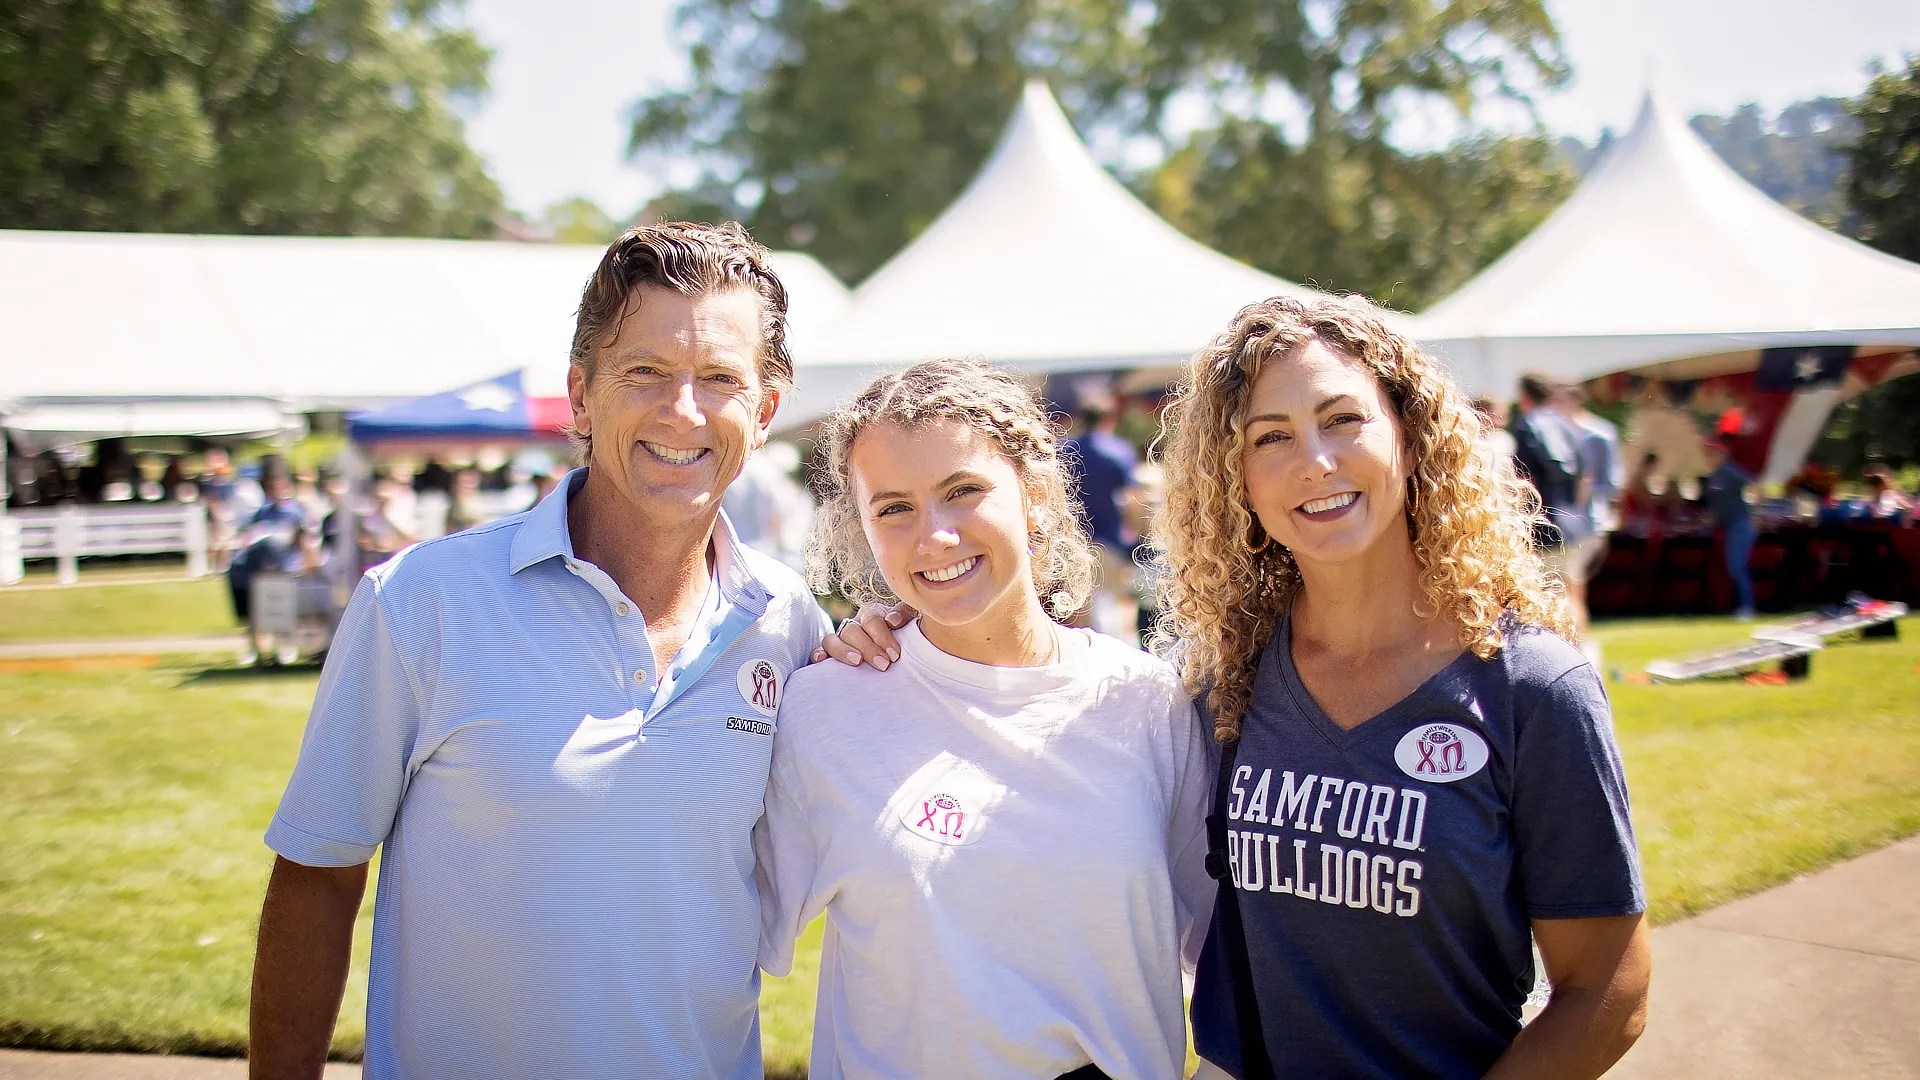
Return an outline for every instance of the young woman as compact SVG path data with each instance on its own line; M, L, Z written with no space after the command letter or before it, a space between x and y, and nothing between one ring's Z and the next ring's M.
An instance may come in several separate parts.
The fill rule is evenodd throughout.
M1166 547L1172 577L1162 627L1181 642L1185 683L1203 701L1225 755L1216 786L1223 886L1196 984L1191 1016L1200 1055L1236 1077L1597 1077L1630 1046L1643 1024L1649 965L1643 897L1622 772L1602 683L1572 644L1564 600L1531 546L1538 497L1476 447L1481 425L1450 378L1361 301L1277 299L1249 307L1194 362L1168 413ZM1553 987L1549 1005L1523 1029L1521 1007L1534 983L1534 941Z
M780 705L765 815L755 833L763 917L762 968L779 976L790 970L795 938L823 910L827 916L810 1075L825 1080L866 1076L1179 1078L1185 1059L1181 956L1196 910L1203 920L1214 889L1204 870L1208 740L1176 675L1167 665L1115 640L1055 622L1081 607L1092 586L1093 551L1070 511L1055 433L1031 392L1007 375L979 363L942 360L880 379L828 423L821 450L828 490L816 521L808 566L816 588L912 607L919 620L900 628L892 670L819 663L795 674Z

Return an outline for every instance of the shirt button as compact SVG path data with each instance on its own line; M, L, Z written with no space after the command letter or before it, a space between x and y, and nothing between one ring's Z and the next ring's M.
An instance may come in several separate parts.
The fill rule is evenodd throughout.
M621 616L625 616L629 614L630 608L626 602L621 602L616 605L616 612Z
M644 684L648 682L648 672L644 669L639 669L634 672L634 678L636 682Z

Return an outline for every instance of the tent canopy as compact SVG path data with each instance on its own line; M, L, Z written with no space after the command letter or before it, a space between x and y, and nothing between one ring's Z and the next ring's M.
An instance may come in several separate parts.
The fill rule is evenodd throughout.
M431 439L440 440L506 441L518 439L555 440L572 417L565 397L533 398L524 393L522 373L518 370L464 387L351 415L348 426L354 440L369 443Z
M0 395L17 406L74 398L150 400L186 397L265 399L299 409L342 408L415 397L477 382L506 370L525 369L528 394L563 396L568 353L580 292L603 254L601 247L412 239L225 236L0 231ZM847 302L848 291L809 255L775 252L772 263L788 287L794 348L808 349Z
M978 175L938 219L855 291L852 304L817 349L798 355L798 399L783 407L779 423L790 428L818 417L880 370L932 358L973 356L1019 370L1042 372L1115 369L1181 361L1222 331L1239 307L1276 295L1315 296L1311 290L1249 267L1190 239L1149 210L1098 164L1078 138L1044 82L1030 81L1001 139Z
M1520 372L1537 370L1569 381L1695 357L1715 356L1714 370L1753 370L1764 348L1831 345L1920 346L1920 267L1855 242L1804 220L1740 178L1673 112L1649 94L1630 133L1613 146L1571 199L1518 246L1417 320L1419 336L1472 386L1507 393Z

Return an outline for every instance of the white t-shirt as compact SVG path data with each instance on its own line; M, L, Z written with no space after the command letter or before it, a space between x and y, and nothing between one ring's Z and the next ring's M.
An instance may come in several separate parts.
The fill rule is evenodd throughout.
M1091 1062L1116 1078L1179 1078L1184 1064L1183 958L1197 955L1215 890L1203 867L1210 779L1207 737L1170 666L1100 634L1065 662L1043 667L999 669L941 653L913 624L900 632L901 661L886 672L823 662L795 673L780 708L766 811L754 834L763 928L760 964L771 975L790 971L795 938L823 910L827 913L810 1074L816 1080L906 1076L1051 1078Z

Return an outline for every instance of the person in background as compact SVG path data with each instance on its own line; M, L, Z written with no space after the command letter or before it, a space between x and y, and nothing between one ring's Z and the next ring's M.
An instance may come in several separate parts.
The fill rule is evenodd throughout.
M412 490L417 494L433 491L451 495L453 487L453 473L433 455L427 455L420 470L412 477Z
M1635 467L1631 470L1620 501L1620 531L1641 538L1654 538L1664 535L1666 520L1666 503L1674 494L1672 481L1664 494L1656 495L1651 488L1651 480L1658 466L1658 454L1647 452L1641 456Z
M1543 514L1535 526L1534 542L1550 572L1569 584L1573 578L1568 556L1590 532L1581 495L1582 479L1579 437L1572 425L1548 406L1554 384L1541 374L1526 374L1520 379L1515 422L1512 431L1516 446L1514 460L1521 478L1529 482L1538 494Z
M1513 469L1516 442L1506 419L1510 412L1502 409L1500 403L1490 396L1482 395L1473 399L1472 406L1482 425L1480 444L1497 468Z
M1751 620L1755 613L1754 588L1749 564L1757 536L1746 494L1746 487L1754 482L1753 477L1732 458L1725 443L1714 439L1706 444L1707 461L1711 469L1703 484L1702 498L1720 536L1726 569L1734 584L1737 595L1736 619Z
M487 518L480 503L481 474L473 466L459 469L453 476L449 506L446 518L445 532L451 533L468 529L485 522Z
M722 505L741 542L782 561L797 571L804 572L804 554L814 510L812 495L793 477L800 464L798 449L790 442L769 442L748 459L739 478L729 487Z
M1913 505L1912 500L1902 491L1885 466L1875 465L1866 470L1865 478L1868 486L1869 510L1873 517L1888 520L1903 520L1909 515Z
M1063 457L1071 471L1073 497L1079 505L1081 523L1096 546L1101 571L1096 595L1090 598L1087 610L1075 616L1074 623L1094 626L1113 636L1125 637L1137 624L1137 602L1133 592L1132 554L1135 538L1128 529L1126 507L1133 495L1135 467L1139 458L1133 446L1117 432L1119 409L1114 399L1094 396L1082 403L1080 411L1081 433L1067 443Z
M1589 617L1586 587L1605 562L1610 533L1619 528L1619 498L1625 483L1625 466L1617 427L1587 408L1585 391L1571 383L1555 387L1552 397L1554 411L1574 429L1578 445L1586 534L1569 554L1568 590L1577 633L1582 637L1581 646L1597 667L1601 661L1597 644L1585 638Z
M545 497L553 488L556 482L554 477L550 471L536 471L531 474L529 481L533 491L533 498L532 503L536 504Z
M265 478L266 500L238 528L235 555L226 571L236 618L249 626L249 647L240 662L250 664L260 655L260 643L252 623L252 589L255 576L264 572L297 574L306 568L315 544L309 530L317 533L318 522L295 496L295 484L284 463L272 458L262 460L262 474Z

